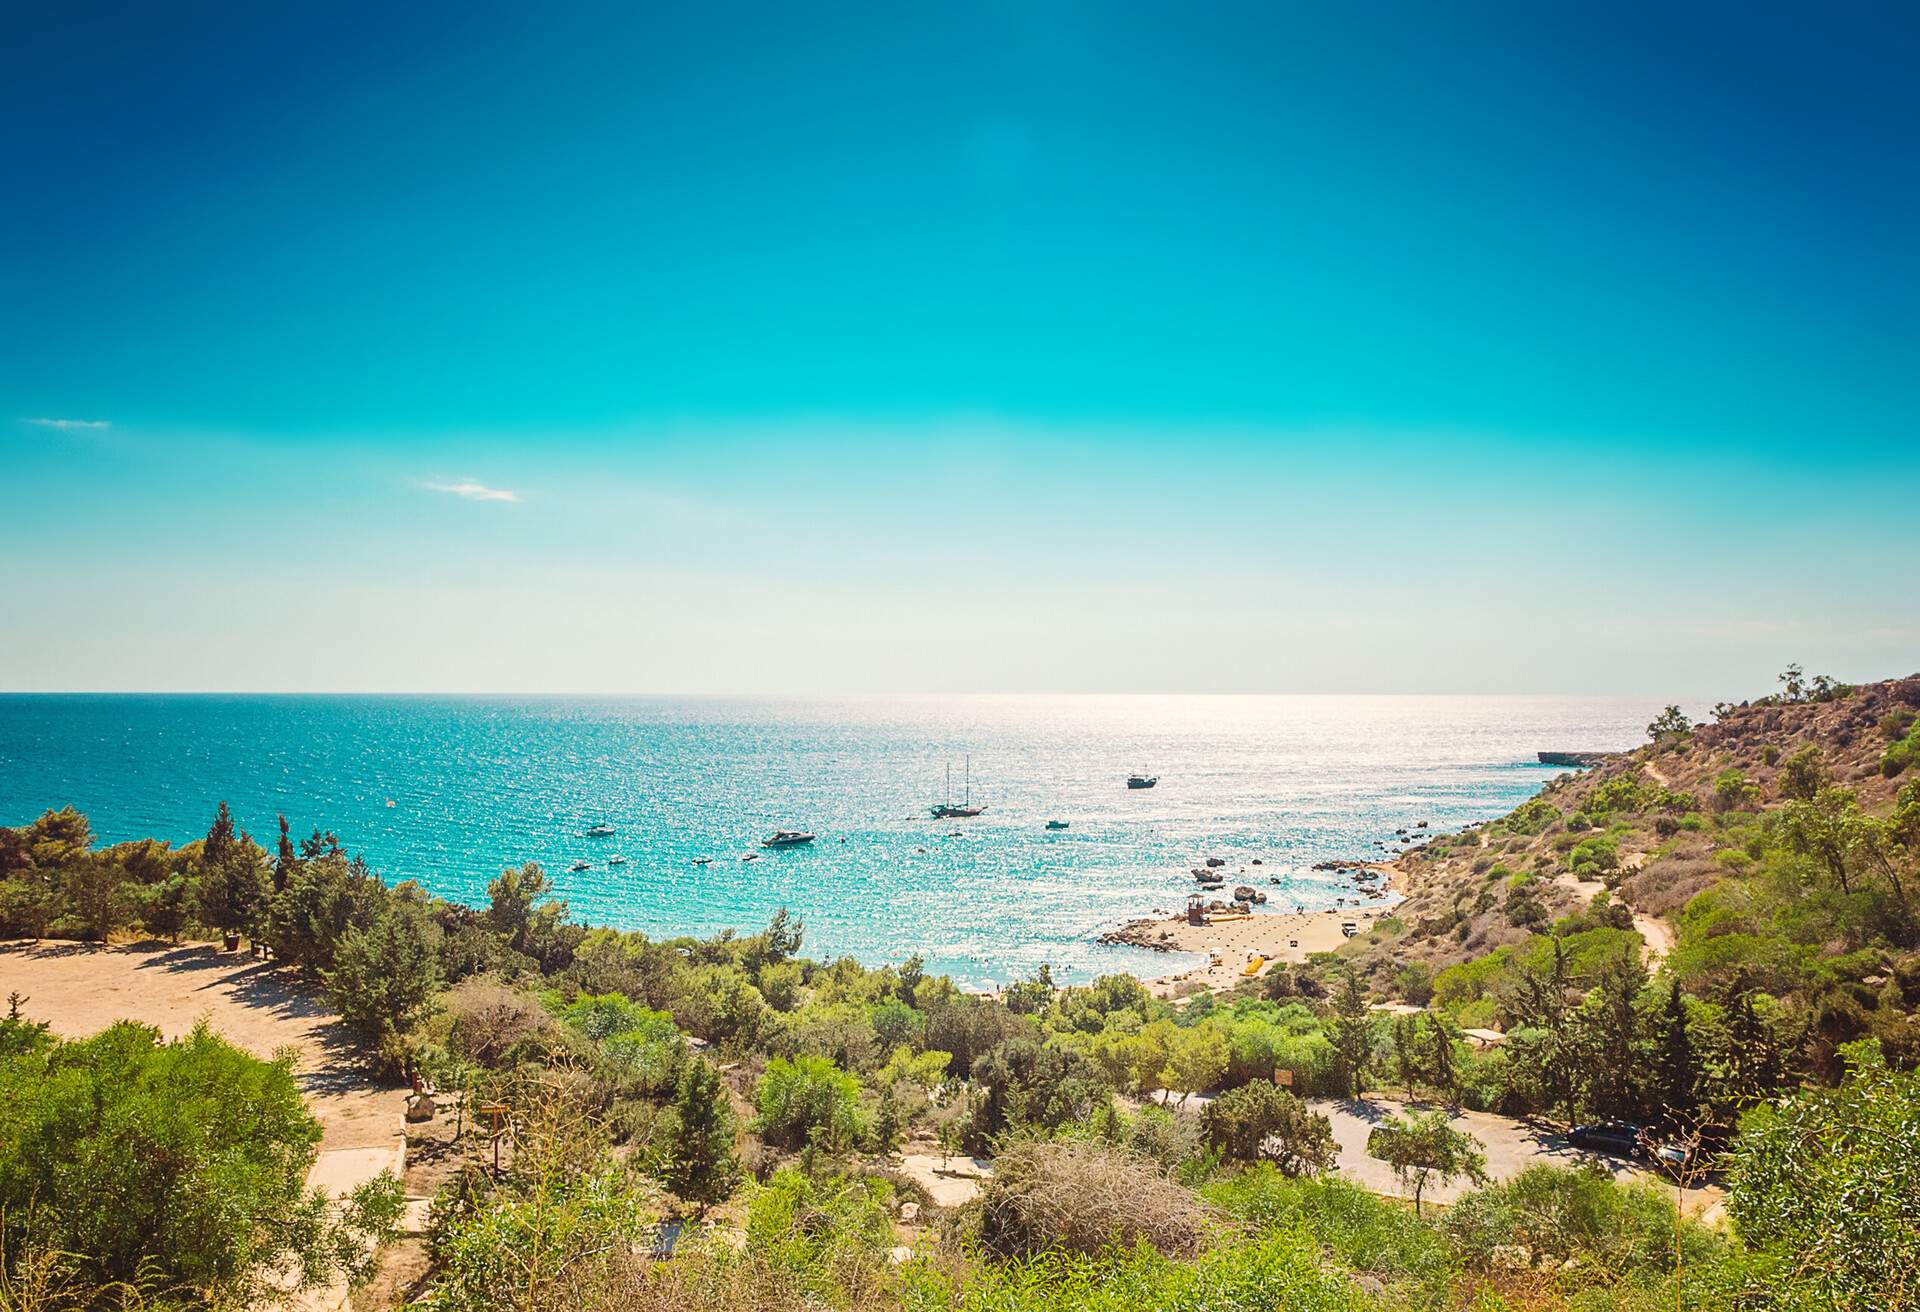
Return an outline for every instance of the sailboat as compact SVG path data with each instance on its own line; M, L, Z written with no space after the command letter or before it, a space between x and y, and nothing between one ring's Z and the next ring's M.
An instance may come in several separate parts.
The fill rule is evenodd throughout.
M965 784L962 804L955 806L951 800L951 767L949 762L946 767L946 783L943 792L943 802L931 807L932 818L970 818L979 816L986 809L984 805L974 806L971 802L970 777L970 754L965 761Z

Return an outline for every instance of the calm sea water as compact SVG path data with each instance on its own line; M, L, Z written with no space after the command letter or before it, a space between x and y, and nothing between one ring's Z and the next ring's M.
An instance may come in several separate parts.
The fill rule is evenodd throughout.
M487 881L505 865L540 861L580 919L662 935L757 928L782 904L805 918L809 951L886 963L923 951L930 966L973 984L1001 983L1046 962L1070 979L1121 968L1178 968L1183 961L1093 943L1098 932L1131 918L1182 906L1198 859L1220 854L1234 869L1256 857L1273 906L1332 906L1336 885L1309 869L1315 861L1378 854L1373 844L1424 818L1440 831L1507 811L1556 773L1533 763L1536 750L1624 748L1639 739L1656 706L1647 699L1436 697L944 697L827 700L0 695L0 824L23 824L48 806L78 805L104 842L154 835L178 842L203 834L219 799L267 844L284 812L298 834L329 827L392 882L409 877L446 898L483 903ZM980 819L942 822L926 818L951 763L956 790L968 755ZM812 829L816 844L740 862L776 826ZM1160 776L1153 790L1124 788L1134 769ZM583 835L597 821L617 827L611 839Z

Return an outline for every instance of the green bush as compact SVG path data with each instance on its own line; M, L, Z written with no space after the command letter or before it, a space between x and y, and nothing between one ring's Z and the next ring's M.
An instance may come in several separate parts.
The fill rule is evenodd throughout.
M1575 875L1591 879L1598 878L1619 868L1618 850L1614 840L1607 836L1597 835L1582 840L1571 849L1568 855L1568 866Z
M369 1044L380 1044L411 1029L426 1014L442 982L437 956L443 933L428 914L423 897L412 884L404 884L385 901L369 927L348 929L336 942L333 967L323 974L330 996L346 1024Z
M1645 809L1656 800L1658 793L1636 770L1609 780L1594 790L1583 808L1597 820L1618 813L1631 813Z
M599 1045L603 1062L602 1073L621 1093L658 1097L675 1088L687 1061L687 1044L669 1014L636 1005L620 993L595 995L583 994L562 1012L562 1017Z
M1096 1074L1076 1052L1016 1038L998 1045L975 1062L971 1073L976 1092L961 1138L968 1152L990 1152L994 1139L1009 1129L1036 1129L1049 1131L1086 1116L1105 1096ZM1210 1024L1171 1032L1172 1042L1163 1057L1170 1075L1190 1060L1217 1056L1219 1069L1224 1070L1229 1054L1219 1028Z
M1646 1185L1620 1185L1598 1165L1572 1169L1544 1165L1530 1167L1510 1180L1472 1192L1458 1200L1443 1219L1443 1230L1455 1255L1470 1266L1482 1270L1499 1265L1505 1249L1522 1249L1535 1265L1575 1265L1612 1279L1638 1271L1671 1269L1678 1239L1683 1260L1690 1266L1703 1261L1720 1246L1715 1236L1688 1222L1676 1237L1674 1204L1660 1189Z
M1541 798L1532 798L1517 808L1504 820L1509 832L1524 836L1535 836L1560 818L1561 812L1550 803Z
M287 1060L261 1061L215 1037L203 1025L179 1040L164 1043L155 1029L124 1021L85 1041L56 1043L40 1026L0 1019L0 1249L9 1258L33 1250L70 1254L82 1282L121 1282L150 1293L248 1303L265 1297L272 1276L288 1265L315 1284L341 1269L360 1277L370 1244L390 1236L403 1200L390 1175L362 1188L339 1216L303 1184L322 1133L303 1105Z
M858 1108L859 1081L826 1058L803 1056L790 1060L776 1057L769 1062L755 1093L759 1116L756 1129L769 1144L796 1149L813 1144L825 1144L848 1150L857 1145L865 1129Z
M766 1185L755 1191L749 1204L746 1227L748 1244L784 1264L811 1267L825 1263L837 1248L868 1254L883 1252L893 1241L889 1211L893 1193L886 1181L871 1177L817 1178L789 1167L775 1173Z
M1254 1241L1220 1245L1193 1261L1172 1260L1145 1246L1096 1258L1043 1255L1026 1261L985 1263L954 1273L936 1262L913 1262L903 1272L904 1305L919 1312L1206 1312L1216 1309L1268 1309L1278 1312L1369 1312L1382 1306L1339 1271L1327 1269L1314 1246L1295 1233L1275 1233Z
M1774 1255L1793 1272L1792 1284L1807 1297L1791 1306L1893 1308L1920 1286L1920 1169L1920 1074L1890 1071L1876 1042L1868 1041L1847 1047L1848 1075L1839 1089L1808 1089L1778 1103L1760 1105L1743 1117L1730 1171L1728 1209L1744 1242L1764 1254Z
M1880 763L1880 772L1887 777L1894 777L1920 761L1920 726L1915 726L1901 739L1890 745L1883 754Z
M652 1169L658 1180L682 1199L702 1206L726 1200L740 1181L740 1165L735 1150L735 1120L718 1073L705 1061L695 1061L685 1066L670 1105L661 1113L654 1127Z
M1450 1266L1449 1253L1434 1228L1418 1220L1410 1211L1346 1181L1331 1177L1291 1179L1268 1164L1260 1164L1205 1187L1203 1197L1220 1212L1267 1234L1306 1234L1344 1265L1390 1279L1405 1279L1425 1283L1442 1279Z
M1331 1167L1337 1151L1328 1117L1311 1111L1298 1097L1269 1083L1250 1083L1228 1091L1207 1105L1201 1118L1206 1137L1230 1159L1243 1162L1268 1160L1290 1175L1315 1174Z
M430 1297L415 1306L435 1312L539 1312L582 1304L581 1294L622 1280L622 1256L644 1240L657 1216L634 1180L618 1167L608 1165L587 1172L547 1169L498 1189L480 1186L480 1197L451 1204L443 1191L433 1247L438 1265Z

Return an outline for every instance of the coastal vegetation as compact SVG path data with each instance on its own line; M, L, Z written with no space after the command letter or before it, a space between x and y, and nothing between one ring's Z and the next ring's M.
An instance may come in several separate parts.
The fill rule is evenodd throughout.
M201 1027L182 1039L166 1043L150 1028L123 1021L84 1041L62 1042L20 1016L17 996L12 1014L0 1021L0 1247L7 1259L0 1308L212 1302L241 1307L322 1282L338 1271L353 1279L369 1274L371 1249L390 1236L401 1205L399 1185L389 1175L362 1186L338 1208L303 1183L321 1137L284 1060L268 1062L246 1055Z
M1432 840L1398 859L1404 904L1339 951L1276 967L1227 991L1161 999L1127 974L1062 986L1044 969L990 997L967 993L914 958L886 966L806 958L803 925L783 911L758 933L664 940L575 922L537 865L502 871L478 908L384 881L325 831L257 844L221 805L203 840L95 845L86 818L69 808L0 834L0 929L23 938L230 936L312 983L349 1024L367 1061L452 1099L468 1131L433 1204L425 1270L407 1296L436 1309L792 1307L977 1308L1893 1308L1919 1299L1920 973L1920 779L1883 763L1913 733L1920 678L1852 688L1790 671L1781 693L1693 724L1671 707L1649 727L1649 745L1554 784L1504 818ZM284 1067L243 1057L204 1032L171 1045L133 1026L62 1044L18 1016L0 1026L2 1307L243 1304L289 1263L364 1265L393 1201L373 1194L334 1214L300 1192L315 1135ZM1670 1183L1617 1182L1595 1167L1539 1166L1490 1182L1483 1147L1448 1115L1460 1107L1555 1127L1606 1119L1642 1125L1683 1185L1723 1188L1728 1227L1693 1220ZM1330 1102L1388 1093L1417 1106L1379 1114L1366 1149L1400 1177L1410 1207L1338 1180ZM143 1198L186 1197L216 1219L183 1242L112 1188L121 1158L163 1143L173 1176L145 1181ZM929 1185L967 1154L978 1199L942 1205ZM665 1222L683 1223L669 1260L655 1260ZM483 1106L507 1125L499 1143L478 1131Z

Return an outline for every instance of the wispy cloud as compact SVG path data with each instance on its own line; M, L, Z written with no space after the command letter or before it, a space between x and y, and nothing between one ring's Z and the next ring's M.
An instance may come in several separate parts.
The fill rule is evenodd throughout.
M472 501L515 503L520 500L519 495L511 490L493 488L469 478L455 481L428 481L422 485L428 490L453 495Z
M63 418L33 417L20 421L29 425L64 431L89 430L103 430L111 427L111 422L103 420L84 420Z

